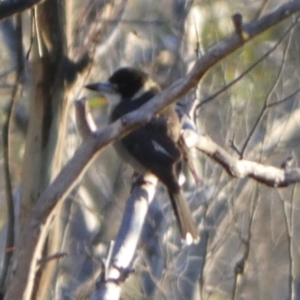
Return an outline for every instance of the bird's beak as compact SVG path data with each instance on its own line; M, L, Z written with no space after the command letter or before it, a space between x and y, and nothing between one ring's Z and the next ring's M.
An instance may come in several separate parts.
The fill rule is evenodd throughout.
M114 107L116 105L120 102L120 96L115 86L109 82L97 82L99 83L95 83L89 84L85 86L86 88L97 92L100 93L100 98L105 99L105 103L105 104L109 104L110 107ZM90 108L94 106L97 107L99 106L99 102L98 100L94 101L89 101ZM101 99L100 104L101 107L104 103Z
M111 83L107 82L97 82L99 83L94 83L86 85L85 88L95 91L97 91L104 94L112 94L116 93L116 89L115 88Z

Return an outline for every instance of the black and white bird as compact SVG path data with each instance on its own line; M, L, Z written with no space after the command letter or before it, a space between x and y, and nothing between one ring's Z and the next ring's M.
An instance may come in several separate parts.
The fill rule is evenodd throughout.
M198 230L189 208L183 196L178 180L178 166L182 159L182 154L178 142L180 137L181 125L179 118L175 110L174 106L169 106L160 114L154 116L151 122L142 127L137 129L115 143L114 146L118 154L123 160L131 165L138 173L142 174L149 172L155 175L167 188L178 225L182 239L189 243L192 241L198 241L199 237ZM137 109L148 101L160 92L160 88L158 84L151 79L146 73L138 69L130 68L121 68L114 73L106 82L94 83L86 86L88 89L98 91L106 97L110 106L110 122L117 120L126 114Z

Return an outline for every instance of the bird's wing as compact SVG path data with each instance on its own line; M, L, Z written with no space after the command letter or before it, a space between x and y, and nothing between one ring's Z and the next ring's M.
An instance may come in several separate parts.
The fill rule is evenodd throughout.
M135 156L136 159L144 164L146 168L149 168L154 164L162 166L167 165L173 164L178 161L181 157L181 153L179 148L175 142L169 137L165 133L165 129L161 127L156 124L149 124L145 126L136 130L128 135L120 141L127 151Z

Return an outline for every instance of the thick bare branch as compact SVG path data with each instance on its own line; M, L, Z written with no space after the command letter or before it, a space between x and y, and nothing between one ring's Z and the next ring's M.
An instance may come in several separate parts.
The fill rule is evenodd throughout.
M132 266L137 247L148 210L149 206L153 199L155 194L157 182L157 178L151 174L146 174L143 178L141 183L138 183L133 190L126 204L125 210L120 228L113 249L112 255L108 262L108 266L100 278L97 279L97 286L93 295L93 299L119 299L120 291L122 284L132 271Z
M192 131L186 130L183 134L185 140L190 148L195 147L209 156L224 167L229 174L234 177L241 178L249 177L254 179L269 186L276 187L283 187L300 181L300 168L288 168L276 167L238 158L234 157L221 147L214 142L207 136L203 135L199 135Z

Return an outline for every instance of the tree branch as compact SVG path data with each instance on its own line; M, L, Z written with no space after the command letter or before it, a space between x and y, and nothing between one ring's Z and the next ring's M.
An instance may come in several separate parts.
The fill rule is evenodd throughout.
M122 284L127 278L132 271L132 266L134 261L136 250L147 214L149 206L155 195L157 179L153 174L146 174L138 180L137 185L135 185L128 200L127 201L122 221L113 249L112 255L108 262L108 267L100 277L96 280L97 284L93 294L92 299L119 299Z
M182 134L189 148L195 147L209 156L225 168L225 169L232 177L242 178L249 177L254 179L257 181L272 187L285 187L296 182L300 182L300 168L289 168L276 167L242 159L235 158L225 150L214 142L207 136L198 134L190 130L187 130Z

